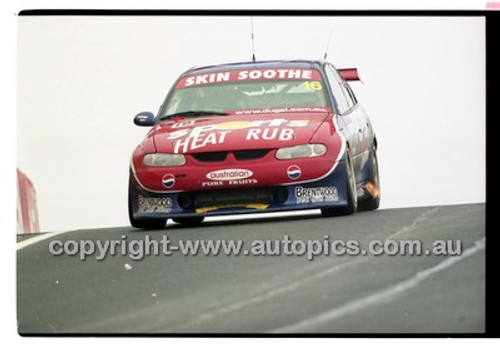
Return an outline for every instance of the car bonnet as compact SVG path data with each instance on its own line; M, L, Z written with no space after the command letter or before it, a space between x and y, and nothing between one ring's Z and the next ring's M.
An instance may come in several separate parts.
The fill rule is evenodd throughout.
M158 123L152 131L157 152L174 153L193 153L240 150L271 149L308 143L318 128L331 114L325 110L321 112L264 114L249 114L243 115L233 114L225 116L216 116L197 118L178 118Z

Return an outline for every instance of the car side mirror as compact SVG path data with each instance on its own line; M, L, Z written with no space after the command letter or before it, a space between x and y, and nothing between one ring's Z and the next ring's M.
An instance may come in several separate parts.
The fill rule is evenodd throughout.
M153 113L149 112L139 112L134 118L134 124L138 126L154 126L156 119L155 121L155 116Z

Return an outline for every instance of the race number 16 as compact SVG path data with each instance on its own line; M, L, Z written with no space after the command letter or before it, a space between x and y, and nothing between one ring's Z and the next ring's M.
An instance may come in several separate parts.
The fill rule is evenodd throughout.
M313 81L311 82L307 81L303 83L307 90L314 90L318 91L323 89L322 88L321 82L317 81Z

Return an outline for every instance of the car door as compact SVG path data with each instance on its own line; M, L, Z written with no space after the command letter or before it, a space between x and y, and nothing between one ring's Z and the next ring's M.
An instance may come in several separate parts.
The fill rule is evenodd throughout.
M363 143L366 139L367 132L365 128L364 115L362 111L358 110L357 102L350 89L333 66L327 64L325 67L326 74L334 101L334 110L336 111L341 133L344 135L348 142L356 173L360 171L361 166L363 162L364 150Z
M374 132L367 114L363 107L358 103L353 91L345 80L342 84L346 94L351 99L353 104L352 109L349 114L351 119L356 122L356 127L358 131L359 140L358 145L360 150L358 154L359 164L362 169L370 157L370 152L372 144L374 140Z

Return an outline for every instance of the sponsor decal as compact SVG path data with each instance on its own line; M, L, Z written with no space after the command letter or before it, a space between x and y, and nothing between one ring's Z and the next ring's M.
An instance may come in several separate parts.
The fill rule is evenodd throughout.
M282 80L304 80L321 81L321 74L316 70L300 68L288 68L274 69L257 69L249 70L229 71L200 74L192 76L187 76L180 79L176 86L176 89L188 88L195 86L201 86L211 84L244 81Z
M192 128L184 128L171 132L166 140L176 140L174 144L174 153L186 153L190 151L210 145L219 145L224 143L227 135L231 132L244 129L247 130L245 137L246 141L257 140L271 140L288 141L294 139L294 128L308 127L310 120L289 120L282 118L276 118L268 120L240 121L232 121L209 125L200 126Z
M248 185L257 184L259 180L255 179L251 178L252 179L229 180L231 181L203 181L202 183L202 187L222 187L229 186Z
M325 113L329 112L328 108L324 107L287 107L285 108L259 108L239 110L235 110L234 113L235 115L256 114L269 114L292 113Z
M216 145L223 144L228 131L220 131L218 132L214 132L207 134L198 131L196 135L190 135L186 138L175 141L174 148L174 153L186 153L193 150L207 146L212 145Z
M290 165L287 170L287 174L290 179L294 180L298 179L301 175L301 169L299 166L295 165Z
M252 176L253 172L249 170L245 169L223 169L219 170L210 172L205 176L210 180L223 181L230 181L248 178Z
M216 206L212 206L199 208L195 209L196 213L205 213L221 209L240 208L263 210L267 209L269 206L268 204L252 203L250 204L228 204Z
M253 174L253 172L249 170L245 169L237 169L224 169L210 172L206 174L206 178L210 180L202 182L202 187L221 187L228 186L249 185L258 183L257 179L250 178Z
M293 139L294 135L294 130L287 128L280 129L274 128L267 128L263 129L252 129L248 130L248 132L246 136L246 140L273 140L277 139L280 141L287 141Z
M193 120L182 120L184 121L175 122L171 123L171 127L174 128L181 128L193 126L195 123L195 121Z
M171 198L155 198L139 196L138 199L138 213L167 213L171 212L173 203Z
M217 124L207 125L190 128L186 128L174 131L170 133L167 139L172 140L186 137L198 137L210 132L217 131L221 131L224 133L235 130L245 129L260 128L264 126L266 127L275 128L287 127L292 128L298 128L307 127L309 124L309 120L289 120L282 118L274 118L269 120L238 121L230 121Z
M338 192L337 188L333 186L329 187L314 187L310 188L308 187L296 186L294 192L297 204L309 203L320 202L331 202L339 200Z
M137 115L138 120L141 122L143 122L147 120L148 118L148 116L146 115Z
M259 182L255 179L244 179L240 180L228 181L228 183L230 186L243 185L256 184Z
M226 184L222 181L203 181L202 183L202 187L222 187Z
M172 174L168 173L164 175L162 179L162 183L165 188L172 188L175 184L175 176Z

